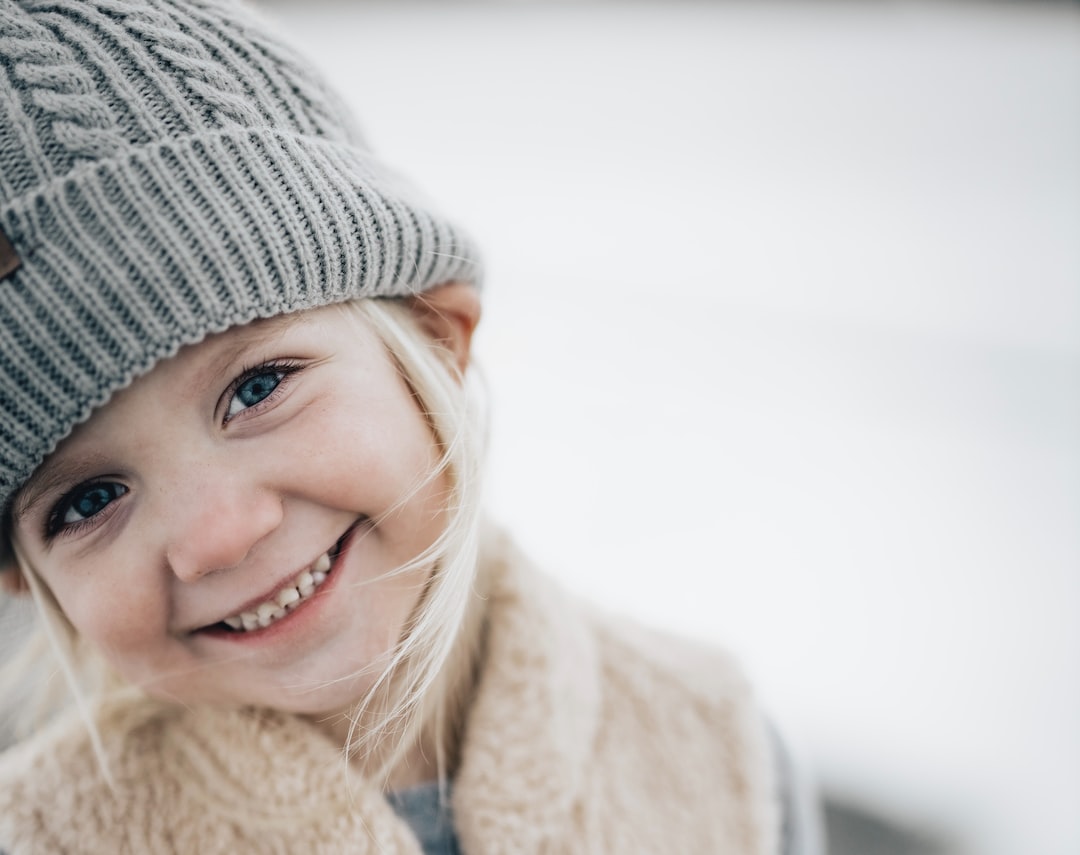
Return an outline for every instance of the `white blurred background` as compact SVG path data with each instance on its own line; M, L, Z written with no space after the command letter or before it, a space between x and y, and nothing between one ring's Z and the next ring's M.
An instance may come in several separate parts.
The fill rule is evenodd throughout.
M478 344L493 404L489 505L541 562L593 599L651 622L728 645L742 657L769 708L832 799L931 837L952 853L1078 855L1080 843L1080 7L1065 3L275 2L265 4L347 93L376 147L475 232L487 250L486 315Z

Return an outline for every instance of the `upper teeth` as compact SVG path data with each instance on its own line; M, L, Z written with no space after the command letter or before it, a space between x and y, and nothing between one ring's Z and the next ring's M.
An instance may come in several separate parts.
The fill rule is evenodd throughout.
M324 583L331 565L330 553L323 553L309 569L302 572L271 599L260 604L251 611L247 611L224 619L224 623L236 630L250 631L265 627L284 616L312 595L317 587Z

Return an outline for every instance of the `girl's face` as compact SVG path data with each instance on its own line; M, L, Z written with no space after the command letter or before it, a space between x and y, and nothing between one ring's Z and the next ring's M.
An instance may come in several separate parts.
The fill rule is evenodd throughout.
M24 553L74 626L125 678L154 694L182 702L250 703L303 713L332 712L353 703L371 686L419 602L429 568L387 576L431 545L442 529L447 481L428 477L437 458L431 431L398 370L369 326L354 315L332 307L235 328L182 351L119 393L60 445L23 489L16 504L15 531Z

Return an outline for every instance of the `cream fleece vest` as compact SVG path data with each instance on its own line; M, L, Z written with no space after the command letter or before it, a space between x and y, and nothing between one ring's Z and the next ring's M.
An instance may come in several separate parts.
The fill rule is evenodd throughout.
M485 657L475 700L469 712L453 798L455 824L466 855L637 853L771 855L776 851L778 818L765 731L743 679L724 656L626 624L595 616L503 545L496 550ZM183 709L155 704L103 712L100 724L115 783L114 792L104 782L81 723L69 720L7 753L0 761L0 849L8 853L138 853L333 853L421 855L417 842L380 793L354 773L346 785L340 749L319 730L299 718L264 710Z

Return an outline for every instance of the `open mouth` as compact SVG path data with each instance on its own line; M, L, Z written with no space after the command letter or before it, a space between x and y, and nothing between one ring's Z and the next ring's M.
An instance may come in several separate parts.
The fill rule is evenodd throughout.
M344 550L348 539L355 529L355 524L328 550L321 555L307 568L287 583L270 598L247 610L228 617L217 623L203 628L207 631L223 631L231 633L249 633L268 627L285 617L313 597L318 588L323 585L334 569L337 559Z

